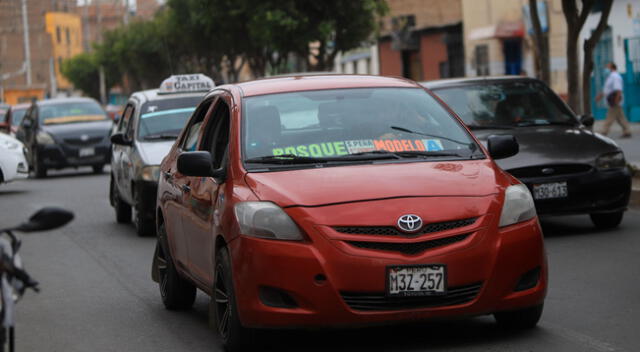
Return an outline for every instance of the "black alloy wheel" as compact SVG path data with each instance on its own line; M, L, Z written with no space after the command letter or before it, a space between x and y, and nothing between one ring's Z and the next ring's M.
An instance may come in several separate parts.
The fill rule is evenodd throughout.
M122 200L120 198L118 190L114 180L113 175L111 175L110 190L111 204L114 208L116 216L116 221L119 223L127 223L131 222L131 206Z
M522 330L534 328L540 319L543 311L543 304L540 305L513 311L498 312L493 315L498 325L506 329L515 330Z
M596 228L604 230L612 229L618 227L622 220L624 215L623 210L618 212L608 213L602 213L590 214L591 219Z
M239 319L234 288L233 286L231 264L229 255L227 249L223 247L216 253L216 262L213 293L211 299L209 313L210 324L215 327L227 351L234 352L251 350L251 346L255 343L256 335L255 330L243 327Z
M196 297L196 287L191 283L180 276L177 271L169 254L165 241L166 235L163 223L159 227L158 239L155 253L156 257L154 261L157 265L158 281L162 301L166 309L171 310L184 310L192 307Z

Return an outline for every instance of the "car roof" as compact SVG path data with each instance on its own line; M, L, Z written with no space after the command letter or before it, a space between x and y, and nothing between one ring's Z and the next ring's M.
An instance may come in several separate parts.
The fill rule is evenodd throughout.
M417 88L421 87L416 83L405 78L367 75L322 74L302 75L295 75L280 77L274 77L266 78L240 83L235 85L241 89L244 96L252 96L268 94L313 90L355 88L390 87Z
M511 75L506 75L504 76L487 76L467 78L459 78L436 80L419 82L419 84L429 89L434 89L466 85L488 84L502 82L531 81L538 81L537 79L523 76Z
M94 99L86 97L69 97L67 98L57 98L37 101L36 104L40 106L54 105L61 104L73 103L90 102L99 103Z
M183 97L204 97L208 92L198 92L178 93L158 94L158 89L149 89L151 90L146 90L134 92L131 96L131 98L135 99L142 103L149 101L155 101L173 99Z

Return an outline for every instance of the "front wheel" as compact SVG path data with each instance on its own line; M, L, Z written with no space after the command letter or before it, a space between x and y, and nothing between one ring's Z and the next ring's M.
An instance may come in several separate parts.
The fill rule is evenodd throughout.
M624 212L620 211L619 212L609 213L602 213L590 214L591 219L596 228L601 229L612 229L617 227L621 222L623 218Z
M543 305L541 305L513 311L508 311L495 313L494 316L498 324L504 328L520 330L525 329L530 329L535 327L540 319L543 311Z
M93 173L96 174L100 174L102 173L104 169L104 165L102 164L98 164L96 165L92 165Z
M143 200L141 195L136 195L136 203L134 207L134 223L136 230L137 235L141 237L150 236L155 235L155 219L145 216L146 214L151 213L145 209Z
M110 190L111 204L114 208L116 216L116 221L119 223L127 223L131 222L131 206L125 202L120 198L118 190L112 175L110 185Z
M254 330L243 327L239 319L235 293L233 285L230 257L226 248L221 248L216 255L216 260L214 282L214 290L210 301L209 314L210 323L217 331L227 351L232 352L249 350L252 341L255 337L255 332Z
M163 224L159 225L158 239L156 247L154 262L156 263L157 267L158 280L162 301L166 309L171 310L181 310L188 309L192 307L196 297L196 287L191 283L180 276L177 271L174 265L167 248L161 243L166 239L166 234Z

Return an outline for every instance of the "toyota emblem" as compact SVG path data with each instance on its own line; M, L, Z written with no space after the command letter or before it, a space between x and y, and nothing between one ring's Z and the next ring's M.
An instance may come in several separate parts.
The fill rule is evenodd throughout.
M398 220L397 223L398 228L405 232L411 233L419 231L422 227L422 220L419 216L412 214L402 215Z
M89 136L85 134L84 134L80 136L80 140L84 142L88 141L89 140Z

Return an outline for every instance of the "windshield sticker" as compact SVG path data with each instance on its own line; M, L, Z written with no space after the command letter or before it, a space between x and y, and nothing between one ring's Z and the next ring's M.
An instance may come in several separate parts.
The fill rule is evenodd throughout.
M189 108L173 109L154 112L146 113L141 116L142 119L145 119L151 117L165 115L171 114L186 113L190 113L194 111L196 107L193 107Z
M275 156L282 155L293 155L307 157L325 157L338 156L382 150L393 152L416 151L440 151L444 150L442 142L438 139L386 139L382 140L354 140L330 142L291 146L280 148L273 148L271 153Z
M77 116L67 116L47 118L43 121L45 125L52 124L59 124L73 122L92 121L96 121L105 120L105 115L79 115Z

